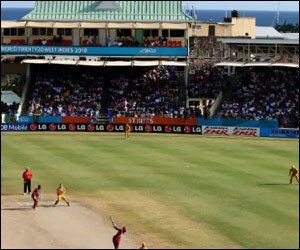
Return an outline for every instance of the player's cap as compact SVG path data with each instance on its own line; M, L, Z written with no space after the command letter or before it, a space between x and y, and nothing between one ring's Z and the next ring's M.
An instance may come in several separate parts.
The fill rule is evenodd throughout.
M26 170L29 170L29 166L28 167L27 165Z
M41 189L41 185L38 185L38 189Z
M125 225L122 229L122 232L125 233L126 232L126 228Z

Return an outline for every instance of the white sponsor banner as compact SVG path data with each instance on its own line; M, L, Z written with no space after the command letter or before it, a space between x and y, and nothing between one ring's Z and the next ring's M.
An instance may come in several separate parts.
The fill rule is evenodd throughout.
M202 126L202 134L205 135L223 135L228 136L229 134L229 127L221 126Z
M249 127L236 127L216 126L202 126L202 134L205 135L215 135L234 136L244 136L255 137L259 137L260 131L260 129L259 128Z
M255 137L259 137L260 133L260 128L248 127L229 127L229 131L230 135L235 136L246 136Z

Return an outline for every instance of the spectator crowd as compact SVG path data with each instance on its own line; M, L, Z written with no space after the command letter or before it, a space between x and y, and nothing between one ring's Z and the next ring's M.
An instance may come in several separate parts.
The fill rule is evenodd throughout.
M99 117L101 110L101 98L103 90L102 87L102 77L97 75L95 72L87 71L83 73L78 71L77 74L75 69L71 70L65 67L58 70L54 67L48 67L46 71L38 72L33 80L34 84L32 92L32 97L29 103L28 111L29 115L69 116L88 116L92 119L96 119Z
M161 66L147 71L143 74L139 73L135 75L127 76L123 76L117 79L113 79L109 88L109 106L113 109L113 113L118 116L153 116L176 117L180 117L183 113L185 109L184 107L180 105L179 96L179 91L180 85L176 67L168 67Z
M215 99L224 88L228 87L228 78L227 71L219 67L215 67L207 65L208 66L199 66L195 71L195 75L190 75L190 79L188 87L188 98L210 98Z
M222 108L216 117L224 118L228 118L252 120L260 120L265 119L267 120L278 119L280 127L299 127L299 70L283 68L261 68L255 67L244 70L240 73L240 77L229 98L222 103Z
M180 92L184 85L179 75L179 70L172 66L117 68L98 68L70 66L40 65L33 70L32 81L28 106L28 114L38 116L42 115L55 116L85 116L90 117L91 121L96 121L103 114L111 116L150 117L156 116L174 118L179 117L183 118L207 116L206 112L202 113L198 107L185 107L185 100L180 99ZM297 69L264 67L244 68L237 68L236 83L229 85L229 78L223 69L206 66L201 66L196 70L193 83L187 86L189 98L210 98L215 99L221 91L227 92L226 98L222 101L221 108L215 117L220 118L255 120L271 120L278 119L280 127L299 127L299 75ZM19 105L7 105L1 101L1 112L8 113L14 115Z

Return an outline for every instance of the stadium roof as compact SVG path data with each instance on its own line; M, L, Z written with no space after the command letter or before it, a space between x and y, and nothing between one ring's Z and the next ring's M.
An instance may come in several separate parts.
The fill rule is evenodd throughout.
M220 38L216 40L227 44L261 44L259 45L267 44L267 45L272 44L276 44L293 45L299 45L299 39L295 40L290 39L251 39L233 38Z
M142 22L138 23L128 22L112 22L106 23L102 22L102 23L97 22L73 21L64 22L60 21L45 21L41 22L35 21L1 21L1 28L9 28L26 27L61 28L103 28L114 28L133 29L131 28L140 29L160 29L158 28L167 29L187 29L187 23L185 22L180 23L168 22L158 23L160 22Z
M1 101L5 103L12 104L13 102L20 103L20 98L15 92L11 91L1 91Z
M299 41L299 33L280 33L284 38L285 39L291 39L295 40L298 39Z
M299 64L293 63L288 63L264 62L245 62L247 63L239 62L231 62L226 61L218 63L214 66L224 66L241 67L278 67L286 67L299 68Z
M140 21L151 22L160 21L183 22L191 21L193 19L186 15L182 10L182 1L35 1L35 9L21 19L24 20L49 20L56 21L54 20L67 21L100 21Z
M265 38L278 39L282 39L284 38L281 33L278 32L275 28L271 27L260 26L256 26L256 38Z
M92 61L94 60L89 61L73 60L70 58L69 60L61 58L57 58L53 60L48 58L42 59L25 59L20 63L35 64L50 64L71 65L93 66L143 66L141 67L150 66L156 66L160 65L169 66L187 66L187 61L175 61L169 60L171 61L163 60L135 60L113 61Z

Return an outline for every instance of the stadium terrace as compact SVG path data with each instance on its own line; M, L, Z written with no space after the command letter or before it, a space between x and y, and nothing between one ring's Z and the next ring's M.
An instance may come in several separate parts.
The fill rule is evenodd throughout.
M182 10L182 1L75 1L36 1L35 8L20 20L14 21L1 21L1 40L2 86L6 88L12 82L20 88L15 90L20 98L19 102L8 100L1 102L2 123L25 122L29 124L38 123L89 124L118 124L131 123L165 125L252 127L266 129L299 128L299 89L298 85L299 41L295 36L280 33L271 27L256 27L254 18L239 17L239 13L234 11L220 23L206 22L197 22Z

